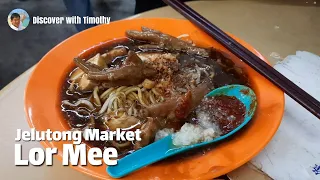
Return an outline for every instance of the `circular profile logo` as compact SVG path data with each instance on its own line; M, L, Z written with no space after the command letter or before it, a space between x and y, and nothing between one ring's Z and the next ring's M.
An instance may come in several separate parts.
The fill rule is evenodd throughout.
M8 16L8 23L11 28L16 31L20 31L25 29L29 24L30 20L30 18L28 14L25 10L21 9L15 9L11 11Z

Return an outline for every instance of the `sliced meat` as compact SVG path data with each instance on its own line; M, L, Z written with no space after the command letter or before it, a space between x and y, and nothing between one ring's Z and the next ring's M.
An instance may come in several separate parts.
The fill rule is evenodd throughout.
M183 121L191 112L194 109L201 103L201 101L210 90L208 89L209 85L209 82L205 81L202 83L197 87L188 91L187 93L182 96L177 98L173 98L161 103L155 104L150 106L146 108L147 113L145 113L149 116L154 117L159 117L168 118L170 122L171 121Z
M141 141L136 141L134 147L135 150L137 150L143 147L148 145L149 144L154 140L156 133L159 129L160 128L159 124L155 118L148 118L148 121L144 124L142 125L141 130Z
M139 119L136 118L132 116L126 116L124 117L117 118L111 119L106 121L106 123L110 130L114 131L118 128L121 128L122 129L131 127L139 123Z
M186 118L191 111L192 105L192 95L190 89L186 94L182 96L177 100L177 104L175 110L175 117L178 119L182 119Z
M141 83L144 79L152 77L156 75L157 71L143 63L141 59L139 58L135 52L131 51L129 51L127 59L125 61L122 66L114 68L104 69L103 70L99 69L91 64L87 63L86 63L78 58L75 58L75 62L81 70L82 69L87 75L88 73L88 79L92 80L101 81L110 85L114 84L117 85L136 85Z
M127 55L128 52L126 48L122 47L121 48L117 48L113 49L110 51L101 55L104 59L106 64L108 64L112 63L112 62L116 57L123 56Z

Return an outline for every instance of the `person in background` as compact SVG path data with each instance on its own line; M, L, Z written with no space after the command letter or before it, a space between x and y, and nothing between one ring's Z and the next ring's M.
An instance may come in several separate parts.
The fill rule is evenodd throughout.
M87 16L93 17L94 15L90 1L91 0L63 0L66 7L68 11L71 16L78 16L82 17ZM136 14L140 13L157 8L162 7L167 5L161 0L136 0L135 13ZM94 25L80 24L76 24L76 27L79 32L84 30L96 26ZM192 0L181 0L183 2L190 1Z
M20 15L17 13L12 13L10 18L11 22L10 27L15 30L18 31L23 30L25 28L22 24L22 23L26 17L25 15L21 15L21 18Z
M63 0L68 12L72 16L78 16L82 18L82 17L87 16L94 17L94 15L91 4L90 0ZM82 24L75 24L76 28L79 32L84 30L96 26L91 24L86 24L80 23Z

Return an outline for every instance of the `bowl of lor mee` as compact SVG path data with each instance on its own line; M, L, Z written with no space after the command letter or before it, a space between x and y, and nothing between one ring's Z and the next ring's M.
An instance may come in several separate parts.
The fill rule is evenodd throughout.
M116 147L121 158L142 148L171 133L180 133L179 140L180 144L196 143L218 137L231 131L243 122L243 113L240 108L232 108L232 99L228 101L219 99L215 103L211 104L202 100L197 104L192 103L194 99L202 99L204 93L226 85L237 84L246 85L253 89L257 97L257 108L254 117L242 130L223 142L170 158L146 167L123 178L126 179L196 179L210 179L227 173L247 162L261 151L271 139L280 124L284 109L284 93L233 55L218 43L189 22L185 20L153 18L117 21L107 25L98 26L76 34L55 47L43 57L35 69L28 83L25 96L25 108L29 125L39 131L51 130L56 131L78 130L83 131L89 128L104 131L112 131L120 127L123 131L141 129L141 141L96 141L84 142L90 147L98 147L102 149L109 147ZM100 179L113 179L106 173L106 165L94 166L89 164L85 166L70 166L80 171ZM44 147L58 147L58 159L62 160L62 146L69 141L50 142L45 141L41 142ZM265 59L254 48L236 37L231 36L262 59ZM228 107L226 111L216 106L219 102Z

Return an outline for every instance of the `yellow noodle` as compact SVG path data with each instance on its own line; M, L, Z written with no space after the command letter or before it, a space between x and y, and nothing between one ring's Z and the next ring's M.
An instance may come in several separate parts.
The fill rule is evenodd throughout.
M138 96L135 92L131 92L130 94L129 92L129 95L134 97L134 98L138 100L139 97Z
M120 95L117 100L117 101L119 108L123 108L123 104L121 98L120 100Z
M113 106L115 99L116 101L117 95L115 94L110 101L108 106L112 108L112 104Z
M112 104L113 104L115 99L117 98L116 95L113 95L110 100L108 106L107 114L108 112L109 114L112 110Z
M117 101L118 98L116 98L113 102L113 110L116 111L118 110L118 106Z
M123 92L118 92L116 93L119 98L126 99L126 94Z
M135 86L130 86L128 87L127 87L121 90L121 92L125 92Z
M117 106L118 110L121 110L120 104L122 104L120 98L118 96L115 101L117 102Z
M129 89L124 93L127 94L128 94L135 91L138 91L138 99L140 103L144 106L146 106L145 102L143 100L141 89L137 87L134 87Z
M125 92L126 95L130 93L131 92L138 91L139 92L140 91L141 93L141 89L140 88L136 86L131 86L133 87L128 88Z
M156 88L152 88L151 91L157 96L161 96L161 95L157 90Z
M115 91L111 93L110 96L118 97L124 93L120 92L117 92ZM125 96L124 94L123 96Z
M99 112L99 114L101 114L105 112L107 110L108 113L109 105L110 102L114 96L114 94L111 95L110 95L104 103ZM110 113L110 110L109 111Z
M139 88L138 92L138 96L139 98L138 99L140 103L144 106L147 106L143 100L143 96L141 91Z
M129 98L132 100L136 99L134 95L133 94L130 94L126 95L127 100Z
M96 105L101 106L101 102L98 95L98 90L99 90L97 85L94 89L93 93L93 97Z
M122 87L117 88L116 92L121 92L122 90L127 88L127 86L120 86Z
M153 95L152 91L150 91L149 94L149 98L152 104L155 104L156 102L156 101Z
M107 113L114 112L117 114L125 112L124 113L126 114L136 116L138 115L138 111L135 107L135 103L138 102L143 106L148 106L155 103L163 101L164 99L157 88L154 88L150 90L145 89L140 85L136 86L123 86L116 88L111 88L107 89L104 93L101 94L100 98L104 100L106 99L105 104L104 102L103 107L105 109L100 108L100 112L107 111ZM95 97L95 94L92 95ZM100 103L101 105L101 100Z
M121 91L118 95L116 100L119 108L123 107L123 100L124 102L126 98L124 95L123 97Z
M145 105L150 105L149 100L148 102L149 97L148 99L149 95L148 91L144 91L143 94L143 101L147 104Z
M113 88L110 88L100 95L100 98L104 100L108 98L107 97L111 94L114 89L115 91L115 88L111 87Z
M155 89L153 90L151 90L150 93L152 92L154 100L157 102L155 103L162 102L164 101L164 97L162 97L162 95Z
M133 101L138 100L138 95L135 96L133 92L133 94L131 93L126 96L131 98L129 99Z
M130 94L127 96L128 100L129 100L133 102L138 99L136 98L131 94Z

